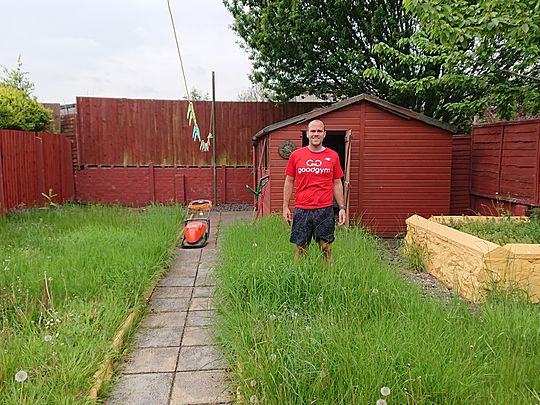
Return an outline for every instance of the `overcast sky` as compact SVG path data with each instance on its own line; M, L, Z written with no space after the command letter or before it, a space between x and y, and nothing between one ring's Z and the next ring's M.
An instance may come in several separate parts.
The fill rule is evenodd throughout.
M185 92L166 0L2 0L0 30L0 65L12 69L16 67L18 55L22 56L23 70L29 72L29 78L35 85L35 94L40 102L75 103L75 96L169 99L182 99ZM250 87L249 79L250 65L247 54L238 44L238 38L229 27L233 20L221 0L171 0L178 35L189 87L211 94L211 72L216 71L216 99L221 100L237 100L238 94Z

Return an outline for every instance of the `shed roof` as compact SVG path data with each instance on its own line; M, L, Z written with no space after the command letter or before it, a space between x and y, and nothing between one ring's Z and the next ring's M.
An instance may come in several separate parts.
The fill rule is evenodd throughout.
M454 134L458 132L455 127L447 123L435 119L425 115L383 100L368 94L361 94L335 103L324 107L318 108L306 113L298 115L293 117L270 125L262 129L252 137L252 141L256 145L260 138L273 131L291 125L309 121L328 113L361 101L368 101L394 114L406 119L414 119L425 122L426 124L446 130Z

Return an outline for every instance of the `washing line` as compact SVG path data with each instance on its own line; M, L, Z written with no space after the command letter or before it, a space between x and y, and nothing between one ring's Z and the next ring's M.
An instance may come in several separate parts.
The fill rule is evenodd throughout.
M187 116L188 124L193 126L192 139L196 142L200 142L200 150L204 152L208 152L211 145L211 139L214 137L210 131L205 142L202 138L201 140L200 132L193 103L190 98L189 86L188 85L179 43L170 2L170 0L167 0L167 4L172 26L176 45L177 51L179 57L181 70L185 88L188 103Z

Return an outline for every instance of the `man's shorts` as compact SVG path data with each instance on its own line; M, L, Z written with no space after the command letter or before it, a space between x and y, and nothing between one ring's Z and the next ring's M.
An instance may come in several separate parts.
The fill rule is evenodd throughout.
M313 238L317 243L322 240L327 243L332 243L334 240L334 233L335 223L333 206L317 209L307 209L295 208L294 213L290 242L300 246L308 245Z

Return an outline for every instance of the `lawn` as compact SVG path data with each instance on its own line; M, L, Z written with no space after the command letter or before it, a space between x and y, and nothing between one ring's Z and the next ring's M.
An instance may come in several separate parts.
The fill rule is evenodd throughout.
M11 217L0 219L0 282L1 296L0 319L0 404L84 404L89 391L94 382L93 376L104 357L110 350L113 337L129 313L140 304L142 294L151 282L162 273L170 261L173 246L180 229L181 215L178 207L151 206L141 209L95 206L63 206L55 209L23 211ZM15 380L18 371L26 371L26 379L23 383ZM25 373L19 373L17 377L24 380Z
M361 229L340 230L334 245L335 264L327 269L322 268L318 251L313 246L305 260L297 265L292 263L293 249L288 240L289 230L280 217L260 220L256 225L234 225L224 232L220 264L216 269L218 286L216 300L218 312L217 337L232 371L232 377L242 398L249 403L284 404L374 404L383 399L389 404L540 404L540 315L537 307L526 302L508 302L492 297L483 306L474 306L456 297L450 299L426 297L419 287L405 280L399 272L381 259L379 241Z

